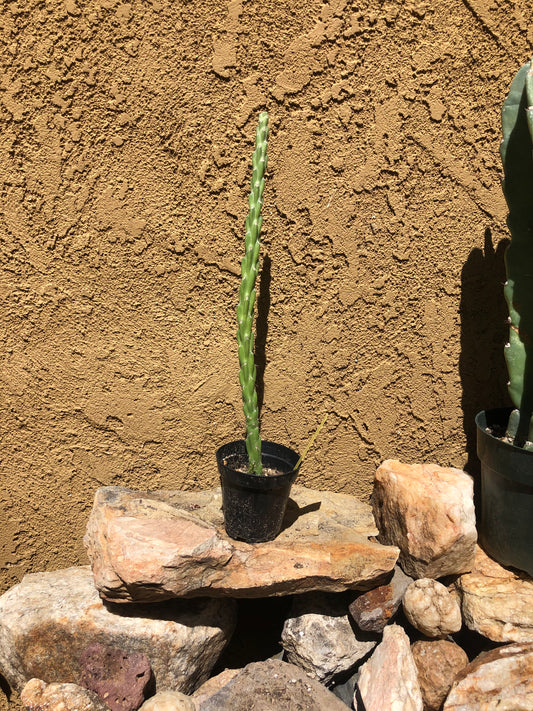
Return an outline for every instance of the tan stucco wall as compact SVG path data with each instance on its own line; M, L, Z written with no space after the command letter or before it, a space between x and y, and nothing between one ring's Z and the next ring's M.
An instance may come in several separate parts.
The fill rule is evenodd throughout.
M267 107L272 120L264 209L264 253L270 262L268 326L262 431L264 436L301 449L325 412L330 412L326 428L304 466L300 483L368 497L376 464L388 457L464 466L467 456L462 413L506 401L500 348L505 338L505 312L501 310L501 251L490 253L506 235L498 153L500 105L514 71L527 59L532 42L532 9L526 0L349 1L289 0L191 2L172 0L23 0L4 4L1 13L0 158L1 336L0 407L2 486L0 494L0 592L27 572L86 562L81 540L95 490L106 483L145 488L199 488L216 484L215 448L243 433L234 339L236 294L255 127L258 111Z

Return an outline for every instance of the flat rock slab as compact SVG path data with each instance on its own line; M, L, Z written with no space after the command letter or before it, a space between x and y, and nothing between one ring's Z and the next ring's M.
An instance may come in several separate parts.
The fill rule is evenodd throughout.
M119 602L146 602L172 598L197 596L245 598L277 596L314 591L341 592L350 589L366 590L379 584L382 577L393 569L399 554L398 547L384 545L369 539L377 534L371 508L354 497L293 486L282 532L275 540L267 543L249 544L230 539L224 530L220 488L199 492L139 492L119 487L105 487L98 490L84 540L92 566L96 586L104 599Z

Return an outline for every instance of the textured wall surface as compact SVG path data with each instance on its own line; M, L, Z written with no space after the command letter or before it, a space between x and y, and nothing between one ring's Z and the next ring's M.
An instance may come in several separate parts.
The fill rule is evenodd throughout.
M264 374L263 436L302 449L324 413L331 415L302 471L300 483L367 497L376 466L387 456L463 467L474 451L471 418L476 409L507 403L501 348L506 338L502 258L506 210L499 186L500 105L515 70L527 59L533 40L532 6L525 0L289 0L237 0L205 2L171 0L23 0L2 3L0 18L0 303L1 315L0 410L2 485L0 492L0 589L5 590L26 573L85 561L81 539L96 487L109 484L156 488L201 488L217 482L213 451L223 442L243 436L234 335L239 266L256 120L260 109L269 109L271 132L265 200L258 359Z

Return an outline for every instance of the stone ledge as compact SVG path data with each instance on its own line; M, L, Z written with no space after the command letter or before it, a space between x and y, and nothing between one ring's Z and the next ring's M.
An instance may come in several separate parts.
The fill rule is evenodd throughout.
M224 531L220 488L198 492L139 492L119 487L106 487L98 489L84 540L92 566L96 586L103 598L115 602L147 602L179 597L268 597L315 591L341 592L350 589L365 590L375 586L393 569L399 554L398 547L382 545L371 539L377 532L370 507L351 496L293 486L282 533L273 542L248 544L230 539Z

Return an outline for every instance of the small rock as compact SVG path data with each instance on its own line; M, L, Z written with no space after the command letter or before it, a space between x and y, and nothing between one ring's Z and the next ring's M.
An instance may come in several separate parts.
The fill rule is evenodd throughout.
M468 665L460 671L444 704L443 711L488 711L494 709L508 711L533 711L533 643L514 643L481 654Z
M445 640L434 640L428 641L422 640L414 643L411 648L413 656L418 672L418 679L424 704L424 711L439 711L457 675L468 663L468 658L463 649L453 642Z
M95 693L72 683L53 683L49 684L37 678L33 678L27 682L21 693L21 701L24 706L31 711L109 711L108 706L100 700Z
M176 691L163 691L155 695L149 699L140 707L139 711L196 711L197 707L191 697Z
M338 675L351 669L376 646L376 640L361 640L357 638L348 617L345 597L334 594L308 593L294 598L291 610L282 630L281 643L287 654L287 661L307 671L314 678L325 684L329 683Z
M311 678L301 669L283 661L270 659L265 661L248 664L227 684L199 706L199 711L249 711L253 709L260 711L332 711L346 711L346 705L317 681Z
M461 610L457 599L438 581L428 578L423 578L413 582L407 588L403 600L403 608L408 621L423 634L431 638L440 638L459 631L462 626Z
M412 578L406 575L399 566L395 566L392 579L388 583L375 588L367 592L359 594L348 607L349 615L361 631L381 633L386 625L393 619L400 605L407 586L412 582Z
M475 566L471 573L460 576L456 583L462 597L462 610L464 621L468 628L496 642L533 642L533 579L525 573L506 569L488 557L479 546L476 553Z
M407 465L395 460L387 460L376 470L372 500L373 512L380 534L378 539L383 543L400 547L400 564L405 572L415 578L435 578L469 572L473 566L477 536L475 525L472 478L461 470L441 467L434 464L419 464Z
M134 654L129 654L120 649L103 645L96 642L88 646L80 658L80 685L96 693L107 705L113 711L136 711L142 704L146 697L145 692L152 676L150 663L146 655L138 653Z
M55 679L78 684L80 673L79 660L84 650L94 642L122 648L129 653L143 653L149 658L158 690L174 690L189 693L209 677L211 670L232 634L236 621L235 601L210 599L173 601L148 605L105 606L96 591L89 566L25 576L22 582L0 597L0 670L12 688L19 691L30 678L39 678L49 683Z
M354 697L354 708L361 709L358 697L359 695L365 711L383 711L390 709L401 709L401 711L422 711L423 707L421 692L417 676L417 669L412 655L408 636L399 625L389 625L384 629L382 642L376 648L369 660L362 665L356 693Z
M229 668L209 679L196 689L192 695L197 706L199 706L211 696L217 692L239 673L241 669L233 669Z

